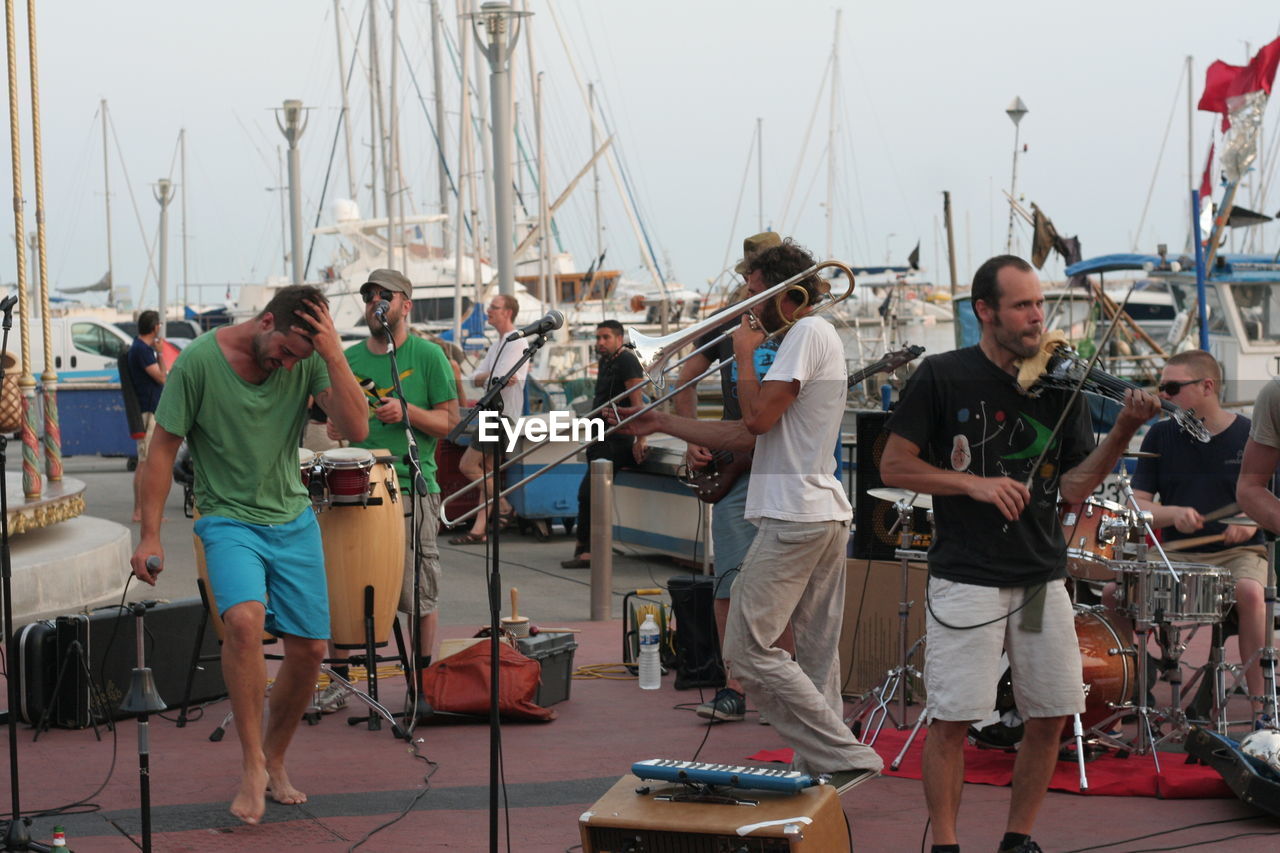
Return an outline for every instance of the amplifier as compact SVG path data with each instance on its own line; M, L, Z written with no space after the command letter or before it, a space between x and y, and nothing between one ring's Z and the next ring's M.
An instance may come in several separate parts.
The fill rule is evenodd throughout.
M751 853L850 853L849 831L840 802L832 786L817 786L792 795L763 791L741 792L760 804L752 809L712 802L658 800L658 796L683 789L679 786L662 785L647 787L635 776L625 775L579 820L583 853L722 853L728 851Z
M19 717L28 723L37 724L48 709L48 723L65 728L83 728L98 720L122 718L119 706L129 689L136 660L136 617L112 605L87 614L77 614L25 625L18 635ZM204 610L198 597L169 603L145 602L148 609L144 620L146 664L152 671L157 690L170 708L181 704L197 630ZM206 629L199 654L214 658L198 665L192 685L191 702L205 701L226 695L215 632Z
M884 427L891 413L878 411L859 411L856 416L856 490L853 556L858 559L894 560L896 548L902 547L901 538L895 526L898 521L898 514L894 503L867 495L868 490L882 488L884 484L879 473L881 456L890 433ZM931 540L931 523L927 509L915 508L913 512L911 549L927 550Z

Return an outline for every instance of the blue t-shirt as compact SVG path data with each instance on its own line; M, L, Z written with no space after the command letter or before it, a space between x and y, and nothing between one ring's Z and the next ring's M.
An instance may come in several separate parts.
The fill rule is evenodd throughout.
M1190 506L1203 515L1235 502L1235 491L1245 445L1250 433L1251 419L1239 414L1231 424L1207 443L1202 443L1186 435L1173 420L1166 419L1152 426L1144 437L1141 446L1142 451L1158 453L1157 458L1139 458L1132 483L1133 488L1156 495L1160 503L1167 506ZM1211 522L1191 534L1184 534L1172 526L1162 528L1163 542L1176 550L1178 540L1225 532L1226 524ZM1212 552L1235 546L1216 543L1195 547L1196 551ZM1263 538L1259 531L1254 537L1241 544L1262 544Z
M128 368L141 412L155 412L163 387L161 383L155 381L147 372L147 367L158 362L154 348L135 336L128 354Z

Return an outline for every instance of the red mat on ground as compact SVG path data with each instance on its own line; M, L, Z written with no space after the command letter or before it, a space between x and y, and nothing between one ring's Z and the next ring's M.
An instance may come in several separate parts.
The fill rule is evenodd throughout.
M1050 784L1052 790L1098 796L1140 796L1176 799L1234 798L1234 794L1215 770L1203 765L1186 763L1186 756L1179 753L1160 753L1159 774L1152 755L1119 758L1112 752L1086 763L1088 790L1080 791L1078 763L1060 761ZM998 750L982 749L965 745L965 783L1007 786L1011 784L1015 754ZM919 735L896 772L887 767L902 748L910 732L884 728L873 746L885 762L885 775L913 779L922 779L921 756L925 733ZM747 760L761 762L791 762L793 753L789 748L756 752Z

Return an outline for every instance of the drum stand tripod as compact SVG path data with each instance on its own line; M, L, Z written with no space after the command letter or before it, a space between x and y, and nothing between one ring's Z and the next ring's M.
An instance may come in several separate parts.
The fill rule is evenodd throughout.
M1166 631L1175 630L1165 625L1162 611L1150 614L1140 611L1139 616L1133 620L1135 641L1133 652L1137 685L1137 703L1127 702L1119 703L1113 713L1090 729L1090 733L1097 742L1116 749L1141 755L1151 754L1159 773L1159 759L1155 747L1162 742L1186 731L1185 719L1177 705L1180 700L1181 678L1177 677L1174 682L1174 706L1165 714L1146 704L1151 687L1146 659L1148 639L1154 627L1163 648L1170 653L1176 667L1181 650L1175 633L1171 642ZM1127 471L1122 469L1117 480L1127 505L1132 508L1147 539L1154 543L1165 569L1178 581L1179 577L1151 528L1151 515L1141 509L1134 494ZM1109 726L1133 712L1137 718L1137 733L1133 742L1129 743L1109 733ZM1173 720L1175 727L1169 734L1156 737L1157 728L1161 719ZM1146 555L1145 539L1137 548L1138 560L1144 559ZM1128 654L1129 650L1121 648L1120 654ZM1138 597L1147 597L1144 590Z

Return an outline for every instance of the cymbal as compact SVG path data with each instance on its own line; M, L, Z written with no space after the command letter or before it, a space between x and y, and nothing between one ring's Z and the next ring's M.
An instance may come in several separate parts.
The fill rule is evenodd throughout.
M1246 516L1241 515L1217 520L1222 524L1240 526L1257 526L1258 522Z
M1121 456L1125 458L1144 459L1159 458L1161 454L1155 452L1141 451L1125 451Z
M919 508L933 509L932 495L894 488L884 487L885 488L868 489L867 494L878 499L896 503L902 501Z

